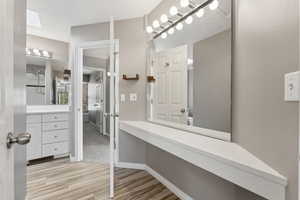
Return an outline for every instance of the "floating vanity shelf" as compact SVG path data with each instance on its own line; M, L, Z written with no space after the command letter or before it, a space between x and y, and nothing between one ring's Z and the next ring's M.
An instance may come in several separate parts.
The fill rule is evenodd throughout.
M147 76L147 80L149 83L157 81L156 80L154 76L153 76Z
M270 200L285 200L285 195L287 183L287 179L269 166L236 143L227 142L203 136L180 130L159 125L144 121L122 121L120 124L120 129L127 133L180 158L211 173L263 197Z
M137 73L135 77L126 77L128 76L124 74L123 77L124 80L139 80L139 76Z

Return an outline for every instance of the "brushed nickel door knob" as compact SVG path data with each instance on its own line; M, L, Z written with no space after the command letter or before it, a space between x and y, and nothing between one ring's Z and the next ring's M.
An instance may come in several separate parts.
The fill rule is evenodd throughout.
M16 136L15 137L12 133L8 133L7 140L7 148L9 149L11 148L13 144L25 145L29 143L31 139L31 134L29 133L21 133Z

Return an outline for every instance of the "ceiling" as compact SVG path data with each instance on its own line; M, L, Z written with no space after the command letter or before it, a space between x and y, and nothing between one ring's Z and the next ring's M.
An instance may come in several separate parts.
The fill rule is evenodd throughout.
M134 18L143 16L147 14L159 4L163 0L27 0L27 8L40 14L41 28L28 27L28 33L39 36L62 41L70 42L70 26L89 24L109 21L112 15L116 20Z

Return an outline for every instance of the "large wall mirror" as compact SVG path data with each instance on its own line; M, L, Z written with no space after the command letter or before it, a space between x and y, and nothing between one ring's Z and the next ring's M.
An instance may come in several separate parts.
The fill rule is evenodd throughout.
M36 105L70 105L71 87L71 71L66 69L68 63L57 60L51 58L51 53L44 51L36 49L27 49L26 64L26 87L27 101L27 105L31 106Z
M163 28L170 25L166 25L159 23L163 26L153 30L152 37L159 36L149 42L148 57L148 113L148 118L150 121L188 130L201 134L206 131L214 132L213 137L225 139L230 138L231 126L231 41L232 37L231 26L231 0L220 0L214 6L215 0L199 11L194 13L172 29L163 34L159 34ZM179 1L173 1L180 15L173 16L168 16L169 20L177 21L181 17L190 12L198 5L205 3L207 1L198 1L194 0L193 5L187 8L182 8ZM221 133L225 134L224 138Z

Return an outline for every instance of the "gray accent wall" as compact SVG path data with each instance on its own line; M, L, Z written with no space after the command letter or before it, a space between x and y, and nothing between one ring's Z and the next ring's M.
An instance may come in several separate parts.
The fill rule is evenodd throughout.
M287 200L298 200L298 141L299 130L298 107L298 102L284 102L284 73L293 72L299 70L299 0L268 0L260 1L236 0L234 47L233 86L233 140L267 163L283 175L288 177ZM246 198L243 192L237 194L238 199L248 200L254 198Z
M194 57L193 84L193 111L194 125L198 127L213 129L231 133L231 31L224 31L204 40L202 40L194 44L193 59Z

